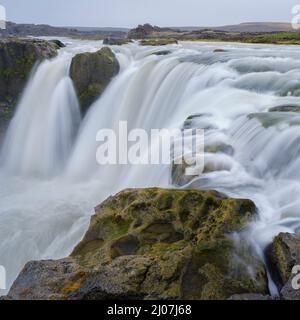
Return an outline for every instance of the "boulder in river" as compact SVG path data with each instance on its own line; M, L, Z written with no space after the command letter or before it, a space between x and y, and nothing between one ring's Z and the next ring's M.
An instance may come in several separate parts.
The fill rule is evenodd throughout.
M253 251L243 241L238 245L233 233L243 230L250 219L254 217L256 209L254 204L249 200L227 198L213 191L154 189L129 189L109 198L96 208L96 214L92 217L90 226L84 238L75 249L69 258L56 261L29 262L13 285L6 299L160 299L227 299L233 295L251 292L264 295L269 293L264 265Z
M85 113L90 105L102 94L114 76L118 74L120 67L118 61L109 47L105 47L98 51L93 53L85 53L77 54L73 59L71 65L70 74L77 92L79 100L80 101L83 113Z

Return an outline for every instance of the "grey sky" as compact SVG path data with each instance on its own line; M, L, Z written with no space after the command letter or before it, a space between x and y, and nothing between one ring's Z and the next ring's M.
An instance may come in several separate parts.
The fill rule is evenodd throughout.
M291 9L295 4L300 4L300 0L0 0L0 4L5 6L7 11L7 20L17 22L40 23L44 23L61 26L106 26L133 27L140 23L150 23L162 26L214 26L244 22L261 21L291 21Z

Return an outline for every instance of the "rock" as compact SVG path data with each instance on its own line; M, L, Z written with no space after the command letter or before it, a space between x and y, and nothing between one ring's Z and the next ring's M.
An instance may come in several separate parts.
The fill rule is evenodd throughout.
M37 300L35 299L59 300L66 299L71 291L72 292L80 287L86 278L87 274L78 264L71 259L68 258L56 261L51 260L45 261L35 261L27 263L17 279L14 283L7 297L8 299L19 300Z
M227 50L223 49L217 49L219 48L216 49L212 52L217 53L227 52Z
M240 300L238 301L245 300L251 301L268 300L273 300L271 296L267 295L257 294L253 294L249 293L251 294L237 294L232 296L227 300Z
M75 56L72 61L71 65L70 74L77 92L83 113L85 113L90 105L101 95L114 76L118 74L120 66L115 56L109 47L105 47L94 53L82 53Z
M55 39L56 40L51 40L48 42L53 43L58 47L56 48L64 48L65 46L65 44L59 40Z
M14 107L23 91L29 76L35 64L41 60L55 57L57 53L57 45L51 42L41 40L33 39L3 38L0 41L0 134L4 132L14 111Z
M104 45L124 45L129 43L132 42L130 39L124 38L105 38L103 42Z
M145 46L162 46L172 44L178 44L178 41L175 39L145 39L147 40L142 40L140 41L140 45Z
M273 107L269 109L269 112L292 112L299 113L300 111L300 106L298 105L283 105L279 106Z
M70 295L70 299L83 300L134 300L143 299L148 294L143 291L142 287L148 272L149 268L154 266L155 260L149 257L130 255L132 256L122 256L115 259L109 264L90 277L81 288L75 291Z
M170 37L167 35L176 33L179 31L171 28L163 28L156 26L152 26L152 25L148 23L143 25L138 25L138 27L130 30L128 34L128 38L131 39L138 39L155 38L156 34L159 38L164 36L166 38Z
M57 48L55 44L50 42L39 40L18 39L16 38L9 39L0 39L0 102L5 103L17 100L20 94L23 90L29 75L35 63L41 60L55 57L57 53L56 50Z
M273 267L277 273L276 281L278 285L282 287L289 279L291 274L292 269L295 265L300 264L300 237L294 234L285 233L281 233L276 237L275 237L273 241L271 246L268 251L268 256Z
M154 32L156 31L158 32L162 29L158 27L153 27L153 26L149 24L145 24L143 25L138 25L138 27L129 31L128 36L128 38L133 39L143 39L150 35Z
M227 299L233 295L251 292L264 295L268 293L266 274L263 264L252 250L242 240L239 246L230 234L244 229L246 224L255 215L255 205L250 200L228 199L213 191L153 189L129 189L109 198L96 208L96 214L92 217L90 226L84 238L74 250L70 257L56 262L50 261L35 262L26 266L10 291L8 297L60 299Z
M196 175L186 175L186 169L191 168L195 165L193 164L188 164L189 160L184 157L179 158L181 159L176 164L174 160L171 165L171 184L179 187L186 186L194 181L198 177L202 174L207 173L218 171L229 171L231 167L230 161L225 161L223 157L215 157L211 155L216 154L221 154L227 156L232 156L235 152L233 147L229 144L221 141L210 141L205 138L205 143L204 150L205 154L204 159L204 167L196 173ZM215 130L216 128L212 123L213 115L209 113L204 113L200 114L195 114L190 116L184 121L182 129L195 129L192 133L193 137L197 134L196 129L202 129L207 133L211 130ZM198 188L199 186L195 187Z
M160 51L152 53L152 55L162 56L167 55L173 53L171 51L167 50L162 50L164 51Z
M281 298L285 300L300 300L300 289L293 288L292 283L293 279L295 279L297 273L300 274L300 236L293 234L284 233L280 233L273 241L270 247L267 251L270 266L273 278L279 289ZM299 266L299 270L293 274L293 269L295 266ZM300 286L300 279L298 282Z

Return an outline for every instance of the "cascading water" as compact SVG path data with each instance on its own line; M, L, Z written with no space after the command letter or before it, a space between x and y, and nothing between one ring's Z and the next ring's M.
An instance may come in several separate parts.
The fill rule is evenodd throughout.
M11 124L4 144L2 153L3 163L3 170L5 173L24 176L49 177L60 172L65 164L72 147L72 143L75 138L80 122L80 112L75 91L71 80L68 76L68 62L64 59L60 59L52 62L46 61L39 67L36 73L30 82L15 116Z
M187 117L195 115L188 126L205 129L205 173L185 183L176 182L182 187L191 187L218 190L230 196L248 198L256 203L259 213L248 232L248 236L260 253L279 231L300 232L299 196L300 192L300 177L298 170L300 147L300 113L300 84L299 77L300 57L297 47L263 45L221 44L228 52L214 53L215 45L208 43L186 43L168 46L162 50L171 52L166 55L155 55L162 48L147 48L132 44L113 48L121 65L121 71L99 99L92 105L82 122L74 89L68 74L71 57L77 52L98 50L102 42L69 41L69 45L55 59L41 64L30 80L8 132L1 152L0 187L0 264L7 268L9 285L25 263L29 260L66 257L82 237L87 228L94 207L111 194L128 187L169 186L170 167L153 165L144 166L132 165L100 166L96 164L96 135L98 130L104 128L118 129L119 121L128 120L128 129L142 128L148 131L153 128L181 128ZM276 110L269 112L270 108L279 106ZM285 107L293 105L292 112Z

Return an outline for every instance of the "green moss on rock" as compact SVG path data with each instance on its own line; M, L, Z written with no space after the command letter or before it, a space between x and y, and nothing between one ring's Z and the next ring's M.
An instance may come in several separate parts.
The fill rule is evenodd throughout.
M266 273L264 265L245 242L237 246L232 234L243 230L255 214L255 205L250 200L236 199L229 199L214 191L181 190L151 188L149 189L129 189L109 198L97 207L86 235L68 259L76 266L74 275L69 274L67 278L76 279L74 285L69 281L54 294L63 297L68 294L67 299L204 299L226 299L235 294L241 294L250 292L264 294L268 293ZM50 262L40 262L45 269ZM10 296L19 289L14 286ZM50 290L43 281L44 289ZM64 276L52 274L54 278ZM80 269L80 277L76 276Z
M300 237L294 234L282 233L275 237L268 251L269 262L273 275L275 281L280 289L288 282L292 275L292 268L300 263Z
M140 41L140 45L143 46L163 46L171 44L178 44L178 41L175 39L167 38L169 39L145 39Z
M3 38L0 41L0 139L3 132L5 131L14 111L14 108L23 90L35 64L45 59L55 57L57 53L57 46L55 43L41 40L33 39Z
M110 264L116 258L129 255L133 255L137 257L149 257L153 262L142 285L143 296L150 298L223 299L227 298L234 294L252 292L267 293L267 284L264 266L256 255L247 247L244 251L240 248L236 248L234 242L228 235L242 230L255 212L255 205L250 200L228 199L213 191L179 190L153 189L126 190L107 200L97 208L85 237L73 252L72 256L80 265L95 268L103 263ZM95 247L87 252L85 248L96 238L99 243L99 247ZM249 264L253 269L253 273L249 274Z
M73 59L71 64L70 75L78 94L79 100L81 104L83 113L85 113L90 105L101 95L114 76L119 72L119 63L110 48L105 47L94 53L83 53L76 55Z

